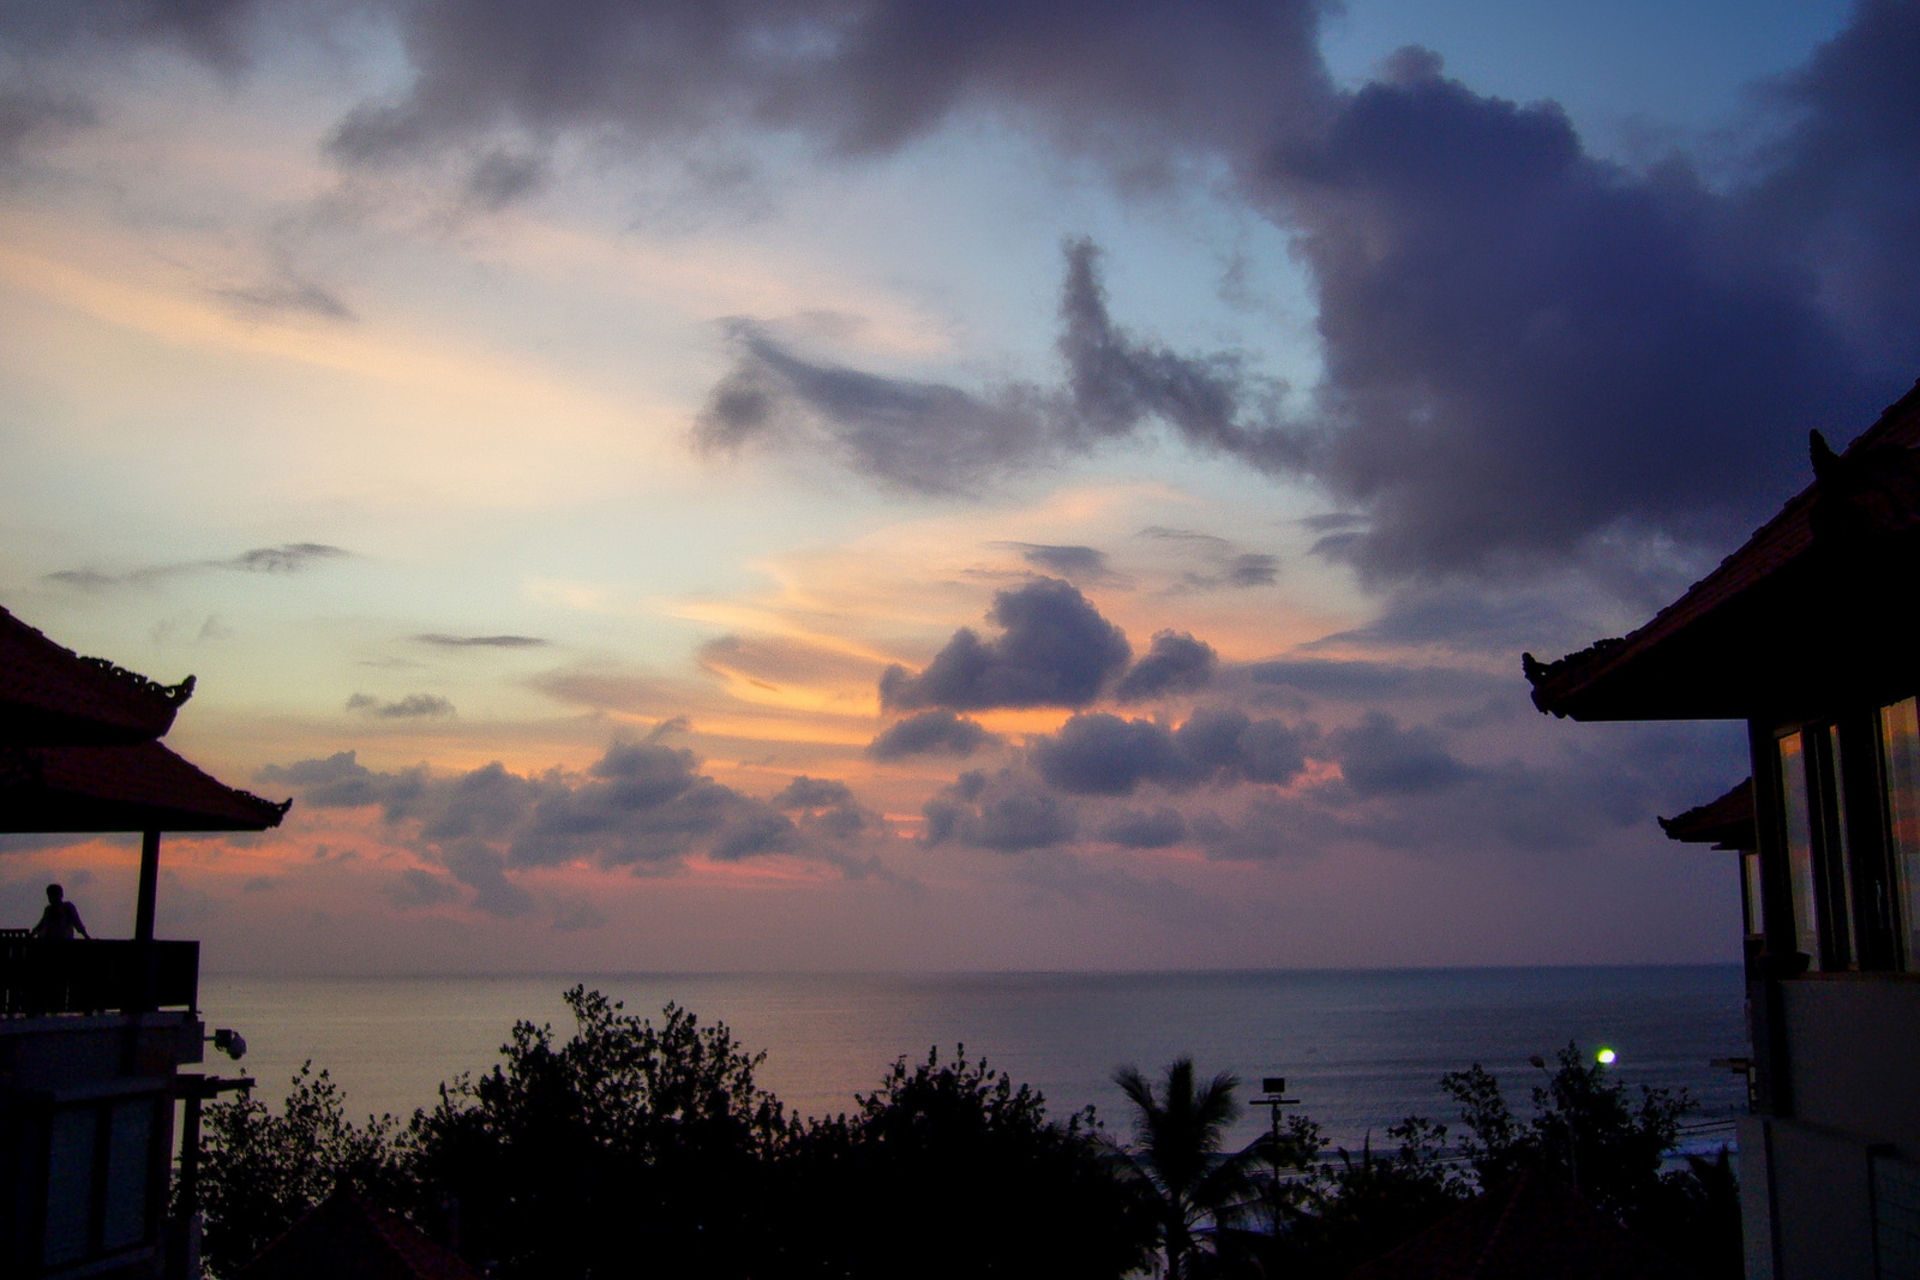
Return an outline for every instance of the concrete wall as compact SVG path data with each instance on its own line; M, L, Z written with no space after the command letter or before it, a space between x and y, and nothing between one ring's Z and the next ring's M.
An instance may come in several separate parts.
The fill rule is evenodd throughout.
M1782 983L1783 1036L1793 1113L1791 1117L1752 1117L1740 1127L1749 1280L1873 1280L1876 1276L1875 1158L1920 1159L1920 981L1893 975L1809 976Z

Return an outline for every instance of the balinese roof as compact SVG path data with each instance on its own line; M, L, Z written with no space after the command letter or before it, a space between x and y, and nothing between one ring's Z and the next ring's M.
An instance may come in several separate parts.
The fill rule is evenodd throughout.
M1482 1195L1401 1246L1350 1273L1349 1280L1579 1280L1682 1280L1686 1273L1559 1181L1536 1171L1525 1171L1502 1188Z
M1751 718L1765 712L1821 714L1839 698L1886 693L1910 680L1914 664L1908 600L1920 558L1920 394L1920 383L1837 456L1812 432L1815 480L1716 568L1640 629L1546 664L1523 654L1523 667L1540 710L1583 720Z
M237 1273L234 1280L424 1280L480 1280L477 1272L451 1251L439 1245L401 1217L371 1206L350 1191L337 1191L322 1204L308 1211L283 1235Z
M123 746L0 747L0 832L27 833L147 831L221 831L260 830L277 826L292 802L274 803L221 783L155 741Z
M166 734L180 705L192 694L192 676L176 686L165 686L102 659L82 657L56 644L0 607L0 745L130 743L155 739Z
M1749 851L1757 848L1752 778L1747 778L1714 800L1686 811L1672 818L1658 818L1661 829L1673 840L1688 843L1711 844L1715 849Z

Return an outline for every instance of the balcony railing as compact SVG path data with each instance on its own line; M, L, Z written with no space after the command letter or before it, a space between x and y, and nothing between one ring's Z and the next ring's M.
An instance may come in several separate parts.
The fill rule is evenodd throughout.
M60 941L0 935L0 1011L9 1016L69 1013L134 1012L163 1008L197 1009L198 941L73 940Z

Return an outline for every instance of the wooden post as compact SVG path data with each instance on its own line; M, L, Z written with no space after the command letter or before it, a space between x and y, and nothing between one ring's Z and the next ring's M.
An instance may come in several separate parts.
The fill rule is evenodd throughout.
M161 833L154 829L143 833L134 940L150 943L154 938Z

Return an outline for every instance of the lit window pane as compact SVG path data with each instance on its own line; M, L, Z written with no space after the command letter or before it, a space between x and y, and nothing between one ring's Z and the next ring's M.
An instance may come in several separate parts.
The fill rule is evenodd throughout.
M1805 763L1800 735L1796 733L1779 738L1778 745L1795 934L1795 948L1811 957L1815 968L1820 962L1814 882L1813 842Z
M1903 964L1910 969L1920 968L1920 709L1912 697L1881 710L1881 732L1885 751L1890 823L1900 903Z
M1822 805L1831 813L1824 834L1831 845L1826 852L1829 893L1829 924L1831 936L1844 942L1846 956L1857 962L1860 956L1856 914L1853 909L1853 874L1850 837L1843 798L1846 793L1837 726L1829 726L1820 730L1824 760L1830 762L1831 779L1822 781Z

